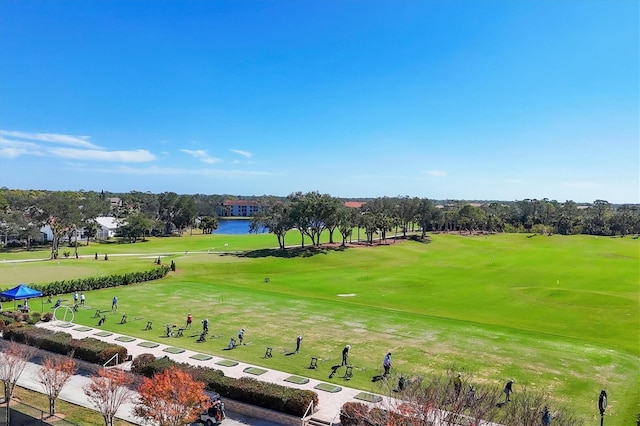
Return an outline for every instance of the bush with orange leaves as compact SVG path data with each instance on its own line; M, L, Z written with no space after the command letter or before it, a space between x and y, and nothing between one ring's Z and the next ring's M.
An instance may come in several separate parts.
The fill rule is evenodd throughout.
M177 368L173 367L162 372L156 374L151 378L144 378L138 389L140 396L138 403L134 409L134 414L147 423L162 426L181 426L192 422L199 418L199 414L209 406L210 402L204 391L205 384L194 379L190 374Z

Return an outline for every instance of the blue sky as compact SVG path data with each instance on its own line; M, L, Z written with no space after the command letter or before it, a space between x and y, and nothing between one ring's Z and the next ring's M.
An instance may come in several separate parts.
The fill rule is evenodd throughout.
M640 46L640 2L634 1L174 1L21 1L0 1L0 186L24 189L134 191L251 195L317 191L345 198L405 195L443 199L499 199L543 198L579 201L640 202Z

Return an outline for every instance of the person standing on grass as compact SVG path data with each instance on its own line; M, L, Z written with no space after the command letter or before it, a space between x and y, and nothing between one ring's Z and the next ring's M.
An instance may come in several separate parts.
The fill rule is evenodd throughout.
M80 295L80 304L81 306L85 306L85 295L86 294L82 293Z
M190 329L192 324L192 316L189 312L186 319L186 324L185 329Z
M116 296L114 296L112 300L112 306L111 310L113 311L117 311L118 307L118 300Z
M243 328L242 327L238 333L238 341L240 345L243 344L243 341L245 329Z
M302 339L303 339L302 335L298 335L296 339L296 348L295 353L299 353L299 351Z
M459 371L453 381L455 396L457 398L458 398L461 392L462 386L461 374Z
M542 425L545 426L549 426L551 423L551 415L549 411L548 406L545 405L543 410L542 419Z
M384 358L383 362L383 366L384 370L383 377L386 377L389 373L391 366L391 352L388 352Z
M209 322L207 318L206 318L202 320L203 333L206 334L208 334L208 324Z
M78 303L79 296L77 292L78 291L76 291L73 296L74 301L74 305L77 305Z
M512 389L514 382L513 380L509 380L505 385L505 387L503 391L506 395L506 399L505 402L509 402L510 400L510 396L513 392L513 389Z
M348 365L348 357L349 351L351 347L350 345L346 345L342 351L342 364L340 365L344 366Z

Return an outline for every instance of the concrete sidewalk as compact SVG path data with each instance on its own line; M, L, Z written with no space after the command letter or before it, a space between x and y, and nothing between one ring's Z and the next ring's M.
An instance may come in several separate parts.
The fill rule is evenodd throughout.
M318 394L319 402L317 409L313 415L313 418L329 423L338 423L340 410L345 402L366 402L354 398L363 391L356 389L340 386L341 390L337 392L330 392L314 388L318 385L325 383L311 378L304 384L298 384L284 381L293 374L257 366L237 361L237 365L229 366L217 364L226 359L208 354L207 359L201 360L192 358L202 353L189 350L180 349L180 353L167 352L167 348L175 348L176 346L139 338L134 338L120 334L95 328L57 321L45 323L39 323L37 326L55 331L61 331L71 334L73 338L79 339L89 337L120 345L127 348L128 352L133 358L144 353L150 353L158 357L168 357L177 362L212 368L223 371L225 376L234 378L249 377L289 387L310 390ZM257 376L243 371L251 366L267 371ZM81 389L83 384L79 378L76 388ZM130 367L130 363L126 363L121 367L126 369ZM120 417L130 421L127 417ZM144 346L140 346L141 342Z

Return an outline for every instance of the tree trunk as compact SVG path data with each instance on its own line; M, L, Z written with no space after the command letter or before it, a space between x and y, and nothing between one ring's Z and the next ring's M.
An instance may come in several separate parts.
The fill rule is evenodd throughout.
M53 398L49 398L49 413L51 416L55 415L55 399Z

